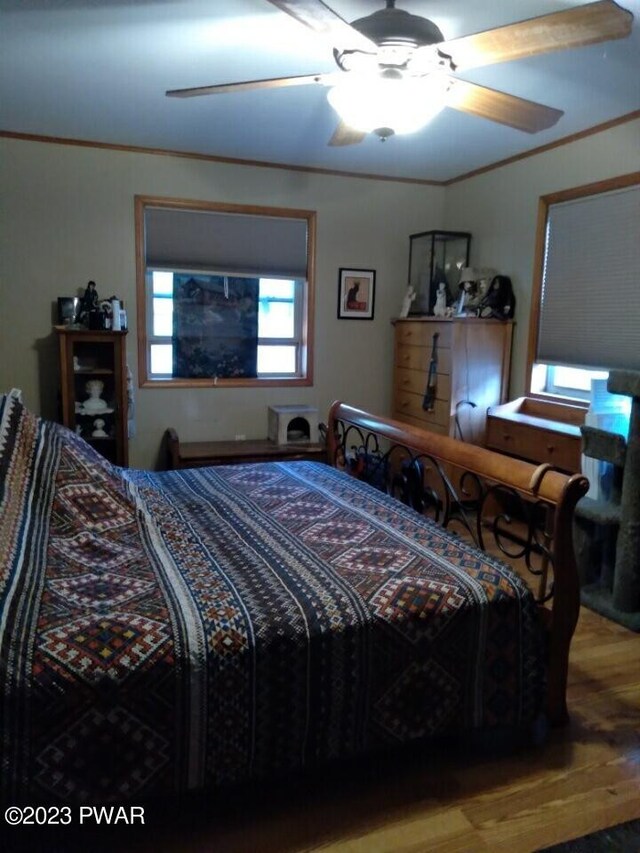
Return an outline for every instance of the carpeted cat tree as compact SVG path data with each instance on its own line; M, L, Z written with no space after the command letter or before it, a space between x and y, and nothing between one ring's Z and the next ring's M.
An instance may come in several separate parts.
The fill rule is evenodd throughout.
M586 606L636 631L640 631L640 371L610 371L607 387L610 393L632 397L631 412L627 442L620 436L589 426L582 427L583 451L587 456L613 464L613 480L610 494L605 502L584 497L576 506L575 535L576 554L581 580L581 599Z

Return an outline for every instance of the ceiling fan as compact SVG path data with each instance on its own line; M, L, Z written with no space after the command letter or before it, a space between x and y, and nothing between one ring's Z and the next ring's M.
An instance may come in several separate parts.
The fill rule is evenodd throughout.
M375 132L383 141L394 133L409 132L423 126L433 115L446 106L533 134L552 126L562 117L563 111L466 81L452 74L472 68L622 38L630 33L634 16L611 0L602 0L447 41L432 20L395 8L395 0L386 0L386 7L349 24L321 0L266 0L330 41L338 68L336 72L257 80L166 91L169 97L185 97L314 84L329 86L328 98L342 119L328 144L336 146L361 142L368 132Z

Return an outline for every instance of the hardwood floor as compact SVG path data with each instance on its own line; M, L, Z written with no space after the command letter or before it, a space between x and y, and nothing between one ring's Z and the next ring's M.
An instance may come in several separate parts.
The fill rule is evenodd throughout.
M317 850L356 853L435 851L531 851L640 816L640 636L583 608L572 650L569 693L571 724L563 731L554 731L545 747L496 758L480 755L425 755L419 766L378 768L380 772L360 783L357 776L352 786L337 784L332 792L323 792L318 803L310 800L291 809L283 802L278 812L263 816L255 823L247 813L245 827L228 825L217 838L217 850Z
M145 827L109 828L78 836L76 849L70 835L59 833L60 847L52 835L32 834L27 850L120 850L130 853L203 853L293 853L298 850L337 853L411 853L455 851L493 853L531 851L640 816L640 636L583 608L572 650L569 697L572 720L566 729L553 731L545 746L496 755L465 747L434 751L426 747L415 754L362 760L278 786L267 785L223 797L211 794L179 806L171 802L145 810Z

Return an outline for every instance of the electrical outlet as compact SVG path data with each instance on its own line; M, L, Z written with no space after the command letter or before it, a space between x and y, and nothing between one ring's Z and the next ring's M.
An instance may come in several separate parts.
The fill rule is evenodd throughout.
M236 434L235 436L235 440L238 441L242 441L246 439L246 438L245 434Z

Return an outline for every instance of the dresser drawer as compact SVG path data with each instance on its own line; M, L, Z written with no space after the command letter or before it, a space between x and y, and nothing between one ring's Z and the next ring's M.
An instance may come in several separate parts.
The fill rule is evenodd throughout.
M487 410L505 403L513 327L511 322L462 317L415 317L394 319L393 416L414 426L460 438L475 444L485 445ZM433 412L423 412L422 403L427 385L434 338L436 334L436 404ZM459 419L455 418L456 406L460 402ZM473 408L464 402L476 404Z
M397 367L407 368L424 372L426 381L426 377L430 365L431 355L431 350L424 347L415 346L403 344L396 344L396 357L395 362ZM451 374L451 350L446 348L438 348L437 353L437 370L438 374Z
M424 395L426 387L428 372L397 367L395 372L394 385L398 392L409 392L417 394ZM442 374L437 372L436 398L441 400L448 401L451 395L450 388L450 376L446 374Z
M450 430L449 426L443 426L439 424L430 422L428 423L416 417L413 417L397 411L393 411L392 416L393 418L427 431L436 433L441 435L450 436Z
M398 343L403 343L432 348L434 334L438 333L438 347L445 347L450 348L452 339L452 329L450 323L442 322L411 322L405 323L399 322L396 327L396 339Z
M431 423L440 425L448 428L450 417L450 405L448 401L436 399L433 411L425 411L422 407L423 394L416 394L397 391L395 398L395 411L397 416L401 417L405 415L409 416L427 424Z
M581 439L558 433L541 430L533 430L530 440L531 452L536 461L547 462L561 469L573 472L581 471Z
M580 438L559 432L534 427L489 416L487 420L487 445L491 448L511 455L515 455L536 463L549 463L566 471L580 471L580 461L581 443Z
M487 419L487 433L486 442L488 447L503 453L514 455L522 455L527 446L526 441L526 437L522 435L518 425L489 417Z

